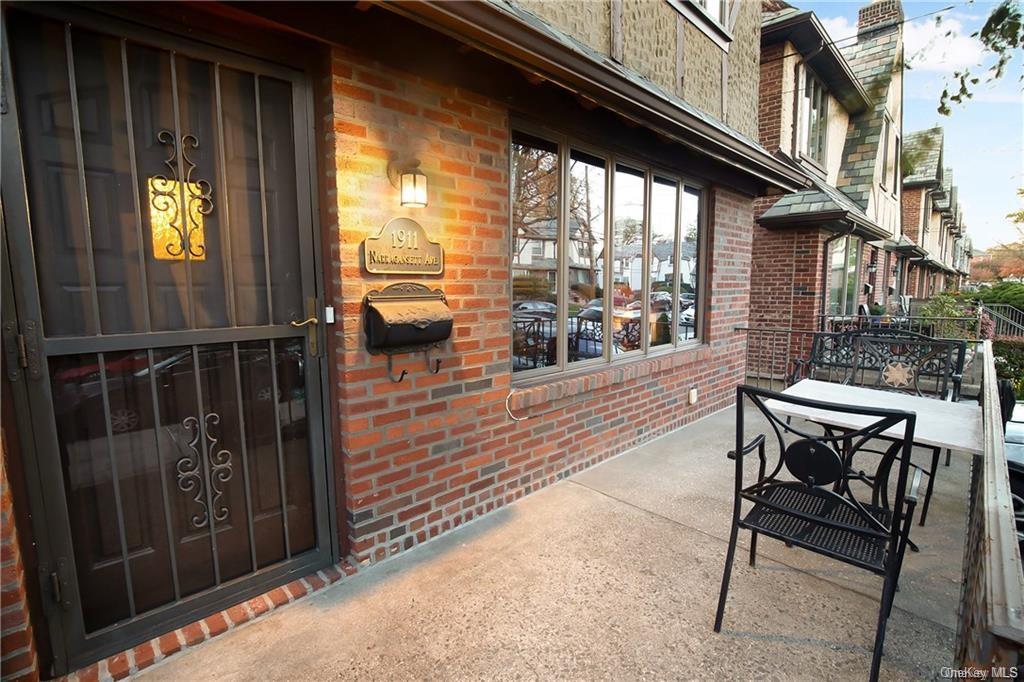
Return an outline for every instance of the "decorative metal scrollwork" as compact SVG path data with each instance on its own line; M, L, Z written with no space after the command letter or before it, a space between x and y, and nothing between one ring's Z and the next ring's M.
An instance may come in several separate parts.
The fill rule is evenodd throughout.
M158 174L151 178L150 204L160 214L166 216L166 224L177 234L177 239L166 244L165 249L168 255L175 259L184 257L186 250L191 258L202 259L205 253L203 217L211 214L214 209L212 184L207 180L193 178L197 165L188 154L189 150L199 149L199 139L191 133L178 139L172 131L165 129L156 134L158 141L169 147L169 155L163 162L170 174ZM184 169L183 183L178 180L178 157L179 151ZM181 202L185 205L184 211Z
M205 433L209 446L210 482L212 495L211 500L214 519L219 522L226 520L229 514L228 506L222 504L218 506L224 492L223 486L231 480L233 472L232 465L232 455L230 451L224 448L217 449L218 439L211 433L211 425L219 424L220 416L212 412L205 416Z
M191 415L182 421L182 425L189 434L188 451L174 463L177 474L177 486L183 493L193 493L192 500L199 506L199 511L190 517L190 522L194 529L201 529L209 525L211 509L214 521L219 522L225 521L231 512L227 505L222 503L226 485L232 478L233 472L232 453L225 448L218 448L218 439L212 432L211 427L219 424L221 417L212 411L204 417L202 429L199 420ZM210 487L209 507L206 497L205 482L206 470L203 465L203 459L198 447L201 437L205 436L208 446L208 468Z
M207 216L211 214L214 208L212 197L212 186L210 182L204 179L193 180L193 173L196 166L187 153L189 149L195 150L199 148L199 139L194 135L190 134L182 137L181 151L182 159L186 166L185 177L185 189L187 196L188 211L186 213L188 224L186 228L185 242L188 246L190 257L201 258L205 253L205 243L193 244L191 236L198 231L202 235L202 216Z
M199 421L196 417L190 416L183 420L182 425L188 432L190 439L187 445L189 452L185 454L176 461L175 466L177 474L177 485L180 491L187 493L194 492L193 501L199 505L201 512L192 515L190 520L193 527L197 529L205 527L209 523L207 503L204 498L204 492L202 458L197 446L201 437Z

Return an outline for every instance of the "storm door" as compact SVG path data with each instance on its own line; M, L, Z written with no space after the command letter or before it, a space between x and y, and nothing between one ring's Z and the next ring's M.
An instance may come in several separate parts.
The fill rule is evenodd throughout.
M73 668L330 562L310 176L309 89L302 73L147 30L123 30L84 13L69 20L13 9L5 14L4 217L17 299L17 328L8 326L9 365L27 385L41 485L49 519L63 518L51 531L52 555L42 582L56 606L50 618L59 668Z

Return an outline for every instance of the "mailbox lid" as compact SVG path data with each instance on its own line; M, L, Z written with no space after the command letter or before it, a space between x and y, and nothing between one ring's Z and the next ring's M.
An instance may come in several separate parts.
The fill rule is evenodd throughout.
M368 306L367 317L367 342L370 347L376 349L395 349L427 345L446 340L450 337L453 325L452 313L446 304L442 299L408 299L403 299L371 301Z
M392 326L409 325L424 329L432 323L452 320L452 313L444 301L439 299L411 299L377 300L370 303L370 308L378 314L384 323Z

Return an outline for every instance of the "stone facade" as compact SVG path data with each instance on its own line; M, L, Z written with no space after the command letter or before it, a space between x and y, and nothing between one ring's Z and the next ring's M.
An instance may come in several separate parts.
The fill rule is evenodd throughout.
M549 0L515 0L517 4L550 24L579 40L595 51L604 54L611 54L612 35L611 28L611 4L606 0L561 0L553 2Z
M736 0L739 4L735 24L732 30L734 38L726 59L728 80L725 119L727 123L753 139L757 139L759 102L757 97L751 97L751 92L757 92L761 69L760 38L760 14L757 2Z
M686 101L707 113L720 118L722 109L722 51L715 43L690 22L685 22L683 37L684 45L682 87L682 96ZM755 94L757 85L754 81L751 85Z
M566 2L543 0L517 0L516 4L595 50L615 60L692 105L722 120L752 139L757 137L758 86L760 47L760 13L758 3L736 0L727 3L725 23L735 14L735 25L731 27L732 39L727 53L671 4L660 0L573 0ZM620 43L622 54L616 54L616 46Z

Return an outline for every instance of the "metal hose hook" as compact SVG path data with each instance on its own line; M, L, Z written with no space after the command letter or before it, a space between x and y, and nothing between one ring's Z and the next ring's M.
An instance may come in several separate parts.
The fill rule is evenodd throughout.
M510 389L505 399L505 408L509 418L516 422L526 421L532 417L518 417L513 414L511 410L510 404L510 400L514 393L514 389Z

